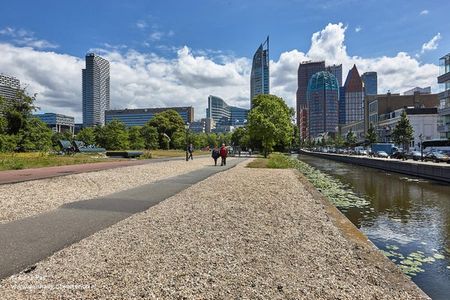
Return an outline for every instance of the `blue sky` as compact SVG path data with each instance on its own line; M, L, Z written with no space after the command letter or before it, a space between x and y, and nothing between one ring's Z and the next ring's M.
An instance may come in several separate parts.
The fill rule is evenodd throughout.
M172 68L169 74L176 76L167 82L176 82L175 86L161 82L152 87L143 85L150 95L161 89L170 93L182 83L188 90L173 94L172 98L180 97L180 105L193 105L197 108L196 117L202 117L208 93L218 93L230 103L245 106L248 87L244 80L248 74L249 60L266 35L270 35L271 58L273 62L272 87L292 106L295 92L295 73L298 63L295 59L328 59L327 53L331 48L330 62L343 63L346 70L353 63L360 63L362 72L372 68L380 72L384 65L387 76L401 67L394 62L408 61L418 75L391 85L391 80L380 81L380 89L403 89L420 84L434 85L432 65L436 65L439 58L450 51L450 38L448 38L450 1L385 1L365 0L305 1L301 0L259 1L210 0L184 1L145 1L141 0L127 1L109 0L47 1L16 0L3 3L0 21L0 41L3 52L20 53L21 59L0 59L0 71L18 77L41 95L38 99L46 110L64 111L58 104L59 97L78 118L79 101L75 85L70 93L56 93L65 86L55 80L45 83L42 67L29 68L27 59L32 56L62 59L58 54L64 54L65 63L72 63L73 74L80 67L85 53L93 48L110 59L119 71L122 64L131 69L139 80L145 80L140 75L141 67L147 70L148 81L156 78L148 70L163 62ZM207 89L208 78L200 76L199 80L207 80L200 87L183 79L185 75L207 74L208 70L198 70L199 74L181 74L182 58L194 59L196 69L200 65L242 77L223 80L230 85L228 89L221 87ZM161 96L147 101L139 100L139 91L131 89L133 83L129 82L112 92L114 106L171 105L177 103ZM314 33L320 33L316 46L321 49L312 51L312 38ZM204 89L194 97L202 99L189 98L189 88ZM112 83L121 84L119 76L112 75ZM233 93L233 85L243 88L240 93ZM186 45L188 49L187 57L182 50ZM399 69L398 77L407 71ZM398 53L406 53L407 57L399 57ZM159 75L168 78L168 72Z

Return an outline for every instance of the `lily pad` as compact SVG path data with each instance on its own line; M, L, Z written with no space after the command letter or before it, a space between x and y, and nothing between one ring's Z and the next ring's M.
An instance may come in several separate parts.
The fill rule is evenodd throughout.
M389 250L394 250L394 251L399 249L399 247L395 245L388 245L385 247Z
M437 253L432 256L436 259L443 259L446 257L444 255Z

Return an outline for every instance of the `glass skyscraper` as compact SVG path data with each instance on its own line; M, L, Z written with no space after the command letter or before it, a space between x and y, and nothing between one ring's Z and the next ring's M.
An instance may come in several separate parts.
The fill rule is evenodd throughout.
M339 84L335 76L329 72L325 71L321 71L313 75L310 80L308 86L307 93L308 109L309 113L308 117L309 125L309 136L312 138L318 137L322 134L326 133L330 135L335 135L338 131L338 115L339 93Z
M208 100L208 107L206 110L206 117L214 120L218 126L233 126L244 125L247 120L249 110L247 109L231 106L230 106L222 99L216 96L209 95Z
M336 79L338 82L338 86L341 87L342 85L342 64L338 64L340 65L334 65L328 66L326 67L326 71L327 71L334 75Z
M363 120L364 118L364 96L363 83L355 64L349 72L344 86L345 90L345 124L354 123L352 122Z
M251 72L250 85L250 107L252 107L252 103L255 96L262 94L270 94L269 79L269 36L259 47L255 53L253 57L252 68Z
M105 111L110 109L110 69L109 62L105 59L93 53L88 53L86 56L86 68L82 70L82 90L83 98L82 103L83 127L90 127L98 125L105 125Z
M365 95L374 95L378 94L377 85L377 72L366 72L361 75L361 78L364 84L364 89Z

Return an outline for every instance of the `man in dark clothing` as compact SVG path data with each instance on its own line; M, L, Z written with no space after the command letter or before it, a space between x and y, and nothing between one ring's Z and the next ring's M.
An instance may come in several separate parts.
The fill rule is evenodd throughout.
M220 149L221 162L221 166L225 166L226 164L226 158L228 154L228 151L224 143L223 145L222 143L222 147Z
M189 159L193 160L193 145L191 144L190 143L186 150L186 161L190 160Z
M220 155L219 150L217 147L217 145L215 145L212 151L212 155L211 155L214 160L215 166L217 166L217 159L218 159Z

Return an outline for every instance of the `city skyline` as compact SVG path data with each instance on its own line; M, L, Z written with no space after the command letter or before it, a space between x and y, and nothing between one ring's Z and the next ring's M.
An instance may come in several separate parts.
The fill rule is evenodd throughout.
M299 62L310 60L326 60L328 64L342 64L345 75L354 63L361 73L372 71L378 72L380 94L389 90L400 93L416 86L430 86L437 93L438 59L449 52L450 45L444 32L440 32L439 12L413 2L406 10L399 3L391 7L392 14L405 15L405 22L415 28L416 41L409 41L411 37L401 30L394 32L373 28L343 13L337 14L335 18L325 14L318 21L297 31L288 28L284 21L277 26L270 19L260 28L252 24L243 33L247 38L233 35L225 28L219 35L223 40L203 35L199 40L199 28L194 25L193 32L181 40L182 29L169 26L156 25L163 18L154 16L171 13L161 3L155 3L159 10L149 19L147 13L138 12L124 4L123 11L126 17L115 28L105 28L102 22L95 23L89 13L85 18L86 24L80 24L70 18L62 19L51 12L46 26L36 18L23 19L13 8L10 15L0 21L0 50L4 55L0 59L0 73L11 75L21 80L30 93L38 93L37 102L44 112L53 112L73 115L81 122L81 71L84 60L84 54L92 50L111 62L111 108L127 108L177 106L194 106L196 111L203 111L207 107L202 99L209 94L222 95L231 105L249 108L251 58L259 39L267 33L271 35L270 85L272 94L281 96L290 107L295 107L296 75ZM304 4L306 12L342 10L351 4L346 2L339 5L328 3L331 8L312 8ZM125 32L138 41L135 35L146 34L141 44L149 43L152 47L138 46L125 37ZM230 4L225 10L238 16L250 8ZM49 29L65 21L64 27L68 34L61 35ZM75 34L75 28L89 25L98 25L82 34ZM111 2L111 17L117 14L121 4ZM288 4L279 4L278 9L286 12L290 11ZM44 1L33 12L38 12L49 4ZM74 5L74 15L80 17L79 7ZM11 9L25 1L7 4ZM358 5L359 9L366 10L368 3ZM272 5L263 1L261 5L266 9ZM100 36L106 36L105 41L94 40ZM383 37L383 43L375 43L378 37ZM426 25L432 18L434 26ZM110 36L116 29L118 36ZM136 7L145 5L138 1ZM382 12L378 10L373 17ZM78 41L75 48L73 40ZM372 30L381 30L376 34ZM299 6L293 3L292 8Z

